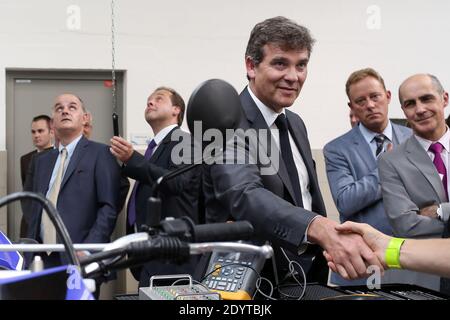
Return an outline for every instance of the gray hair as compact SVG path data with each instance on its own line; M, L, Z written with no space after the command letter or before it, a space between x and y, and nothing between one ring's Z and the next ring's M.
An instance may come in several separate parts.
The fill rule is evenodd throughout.
M312 37L309 30L305 27L300 25L293 21L284 17L279 16L273 18L267 19L255 25L250 35L246 50L245 56L251 58L256 66L263 60L264 56L263 47L268 43L277 45L284 50L291 50L306 49L310 55L315 41Z

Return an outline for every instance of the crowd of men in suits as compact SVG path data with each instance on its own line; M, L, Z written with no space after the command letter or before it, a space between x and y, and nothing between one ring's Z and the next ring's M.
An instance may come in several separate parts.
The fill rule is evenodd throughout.
M349 280L366 277L369 265L382 270L388 267L376 254L360 232L342 232L337 222L327 218L305 125L300 116L288 109L297 99L305 82L314 41L308 29L284 17L276 17L259 22L251 32L245 55L245 61L248 84L240 94L243 114L239 127L245 129L266 130L279 151L280 160L273 174L262 174L261 168L268 165L257 158L256 163L238 164L231 162L211 164L190 171L162 187L163 216L189 216L195 223L246 220L252 223L255 230L254 243L271 242L275 252L275 263L267 265L262 274L285 282L293 260L299 262L306 272L308 281L328 282L328 265L334 272L330 281L340 285L355 284ZM329 185L342 222L351 221L368 223L385 234L403 237L446 237L449 212L447 171L450 147L450 134L444 120L444 109L448 103L448 96L437 78L431 75L415 75L404 81L399 90L400 102L411 129L391 123L388 118L388 106L392 97L382 77L372 68L355 71L348 79L346 89L350 109L359 121L349 132L327 144L324 149ZM173 162L172 151L176 144L171 137L179 134L185 110L184 100L173 88L159 87L148 98L144 115L154 134L144 156L135 151L131 143L120 137L113 137L109 146L86 139L82 132L87 116L83 101L74 94L62 94L55 99L51 127L59 142L55 148L35 154L29 168L25 189L45 194L56 205L73 241L77 243L109 242L120 208L120 177L125 176L135 180L127 208L127 233L136 232L148 217L147 200L158 178L179 166ZM55 232L47 222L40 206L35 204L23 213L28 226L28 236L40 241L57 242ZM152 261L140 269L133 270L141 285L147 285L149 277L156 274L193 273L198 262L193 260L183 265L165 265ZM439 282L416 280L425 275L405 274L400 271L385 275L383 282L413 281L439 290ZM235 154L231 144L224 153L225 157Z

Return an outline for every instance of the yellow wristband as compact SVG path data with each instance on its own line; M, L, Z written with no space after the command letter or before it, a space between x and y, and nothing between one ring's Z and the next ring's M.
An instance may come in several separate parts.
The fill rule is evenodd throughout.
M391 268L401 269L402 268L400 264L400 249L405 239L399 238L392 238L389 243L388 247L386 248L385 255L385 260L388 267Z

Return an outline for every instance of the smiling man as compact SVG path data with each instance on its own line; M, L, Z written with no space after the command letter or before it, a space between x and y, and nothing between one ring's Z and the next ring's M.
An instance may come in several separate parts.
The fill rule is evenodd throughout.
M450 142L450 132L445 122L444 109L448 104L449 96L435 76L426 74L417 74L406 79L399 88L399 96L401 105L405 115L413 130L414 134L401 146L381 157L379 164L380 177L385 207L388 218L396 236L412 238L426 238L447 236L445 225L449 218L450 210L450 204L448 199L449 181L448 177ZM445 291L450 292L447 281Z
M450 204L448 204L448 167L450 144L450 133L445 122L444 109L448 104L448 94L435 76L419 74L406 79L399 88L399 96L401 105L405 115L413 130L414 134L405 144L380 159L380 175L386 210L395 235L405 237L441 237L444 230L444 222L448 220L450 212ZM421 213L421 208L430 208Z
M243 112L240 128L244 129L265 130L260 132L269 132L272 143L276 144L280 156L279 169L272 174L262 174L263 162L258 159L257 164L214 164L205 169L204 186L207 208L207 218L209 222L221 222L231 220L249 220L255 229L254 242L261 243L270 240L275 250L276 270L270 270L272 264L268 262L264 274L273 279L293 281L289 268L292 260L298 261L307 273L307 281L326 281L328 270L322 256L321 248L330 252L343 277L354 278L366 275L367 265L382 266L358 234L338 234L335 230L336 222L326 218L325 208L320 191L305 124L297 114L288 110L296 101L307 77L308 67L314 41L308 29L284 17L274 17L258 23L251 32L245 55L245 64L249 83L240 96ZM228 150L227 155L234 155L234 150Z
M377 158L386 150L405 141L412 134L411 129L391 123L388 117L388 108L391 98L391 92L386 89L384 80L377 71L370 68L354 71L349 77L346 84L346 92L349 100L348 105L359 120L359 124L343 135L330 142L325 146L324 151L328 179L332 195L340 216L341 222L349 221L364 222L387 234L392 236L392 229L385 215L378 173ZM349 282L333 273L330 280L335 284L342 285L350 285L365 284L365 280L361 280ZM390 271L382 281L391 282Z

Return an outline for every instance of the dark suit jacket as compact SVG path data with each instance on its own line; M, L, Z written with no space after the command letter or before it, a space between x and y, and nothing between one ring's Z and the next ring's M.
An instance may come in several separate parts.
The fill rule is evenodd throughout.
M305 126L300 116L286 109L286 116L294 139L303 159L309 175L310 185L310 191L312 198L312 212L296 206L288 171L281 160L276 174L262 175L260 170L263 166L258 157L257 164L218 164L207 167L204 177L204 186L206 206L206 222L222 222L230 219L239 220L246 220L252 223L256 233L255 240L263 241L268 240L272 242L277 256L278 276L282 277L286 267L285 258L278 256L278 247L283 247L292 253L291 258L298 260L297 252L302 243L307 227L314 217L319 214L325 216L325 208L319 188L317 177ZM261 113L246 88L240 95L243 110L243 115L240 127L244 129L266 129L269 135L270 131ZM313 256L318 256L319 267L313 268L321 273L318 280L324 280L327 269L317 246L310 245L307 252L302 256L306 259L300 262L308 269Z
M25 186L25 182L27 175L29 169L34 155L38 153L37 150L34 150L30 152L22 156L21 156L20 160L21 170L21 176L22 186ZM52 146L42 151L48 151L54 149L54 147Z
M20 158L21 170L21 177L23 189L25 190L26 180L27 175L31 165L34 160L34 156L38 154L37 150L34 150L24 155ZM21 220L20 237L22 238L26 237L28 233L28 228L27 223L24 217L23 216ZM28 211L27 202L26 200L22 200L22 212ZM41 151L44 152L49 151L53 149L54 148L53 146ZM27 184L31 185L33 184L30 180Z
M179 141L171 141L172 136L176 134L180 134L185 138L184 142L189 141L189 146L191 138L189 134L182 132L179 128L175 128L163 139L148 162L139 152L134 152L131 158L123 167L123 173L127 176L140 182L136 194L136 224L138 228L146 222L148 213L147 200L151 196L153 186L158 178L176 169L180 166L175 163L171 157L172 151ZM198 212L198 203L200 184L200 170L196 169L188 172L163 184L160 190L160 196L162 203L162 207L160 220L170 217L178 218L184 216L188 216L197 224L201 218ZM146 264L140 279L140 285L147 285L150 275L161 275L185 273L193 273L194 263L187 263L180 266L172 264L166 264L156 261L152 261Z
M63 178L57 204L58 211L74 243L104 243L110 241L110 237L114 229L118 212L120 168L106 145L88 140L82 137L77 145L71 158ZM55 149L36 156L30 169L29 174L32 178L33 185L27 187L28 191L33 191L46 195L53 170L59 151ZM28 237L40 240L40 229L42 206L34 201L29 212L24 215L29 225Z
M20 160L21 170L21 176L22 186L24 186L28 170L29 169L32 158L36 153L37 155L37 150L34 150L30 152L22 156L21 156Z

